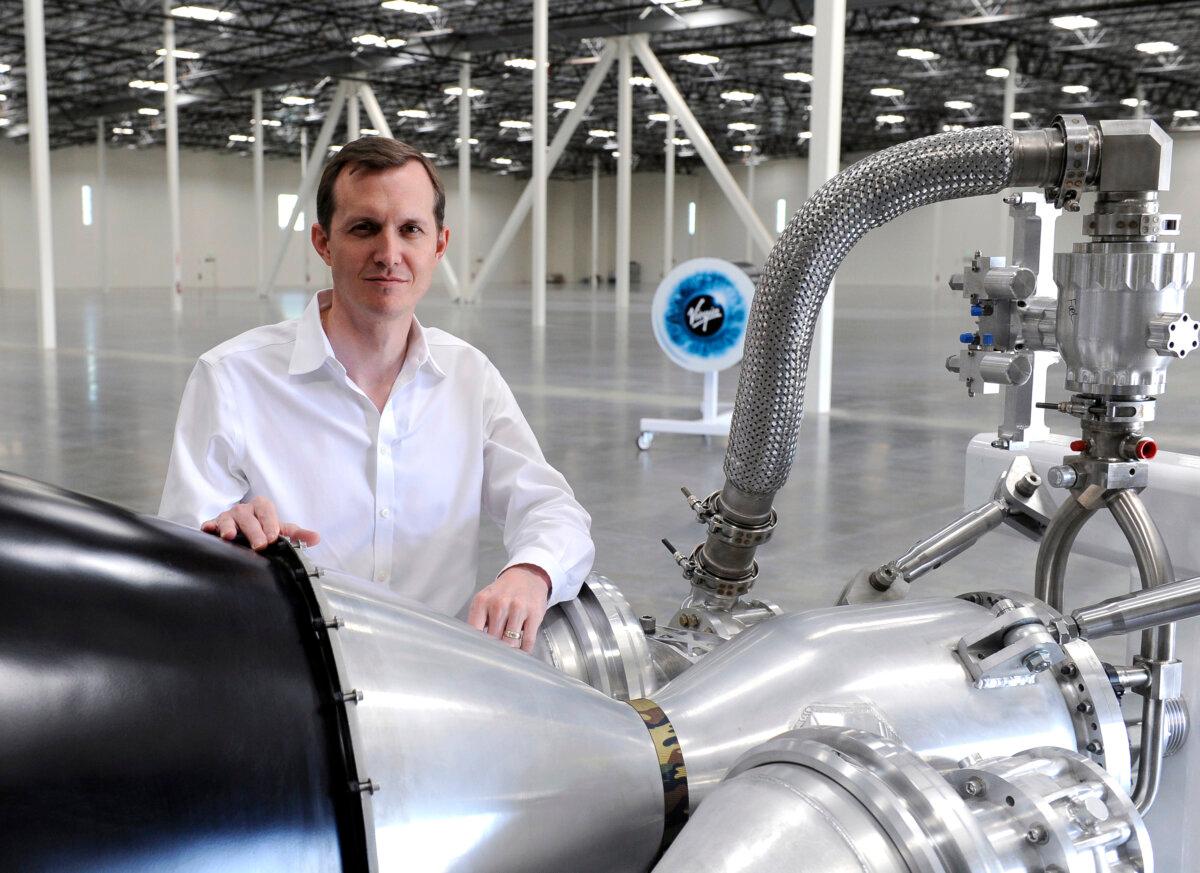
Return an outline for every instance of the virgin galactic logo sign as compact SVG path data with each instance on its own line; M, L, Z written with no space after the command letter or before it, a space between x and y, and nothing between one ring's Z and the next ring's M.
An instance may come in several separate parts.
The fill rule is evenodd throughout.
M709 294L701 294L688 301L685 311L686 317L686 324L689 331L698 336L707 337L714 335L721 329L725 319L724 309Z

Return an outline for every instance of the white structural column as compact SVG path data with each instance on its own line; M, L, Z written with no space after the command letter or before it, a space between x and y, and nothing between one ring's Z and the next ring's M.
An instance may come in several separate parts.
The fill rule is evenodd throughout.
M589 286L592 292L597 292L599 283L599 160L598 156L593 156L592 165L591 214L591 241Z
M532 152L532 169L534 189L532 232L532 326L544 327L546 323L546 303L548 180L547 162L548 24L548 0L533 0L533 50L535 66L533 73Z
M311 286L312 281L310 267L310 256L311 246L308 242L307 232L316 219L315 212L310 210L310 206L307 202L301 205L302 210L307 219L308 227L305 228L306 238L300 242L304 253L303 266L304 287L307 291ZM307 129L301 125L300 134L300 187L308 171L309 155Z
M843 80L846 0L825 0L815 4L815 24L817 31L814 38L811 129L813 136L809 143L808 191L810 196L839 171ZM832 387L833 333L835 302L835 289L832 280L817 325L815 347L810 358L809 371L814 397L810 407L814 412L827 413L831 408Z
M51 214L48 107L47 103L44 15L42 0L24 0L27 100L31 175L36 229L38 272L38 339L40 349L56 348L55 288L53 266L53 244Z
M632 86L629 80L632 75L632 55L628 36L619 39L618 56L618 152L617 163L615 269L615 303L618 310L628 309L630 297L631 221L632 119Z
M347 93L357 91L357 96L366 110L368 117L374 129L378 130L380 135L389 138L394 138L390 125L379 104L375 94L369 85L364 83L356 87L353 83L346 83ZM459 284L457 276L449 260L443 257L438 263L446 278L448 293L452 299L457 299L459 295Z
M459 251L459 273L461 298L472 302L476 289L472 280L471 226L472 212L471 189L471 101L469 96L471 76L470 54L464 54L459 70L459 84L461 91L458 106L458 179L460 210L459 226L454 229L456 245Z
M347 86L339 82L332 99L312 152L312 158L309 163L308 171L302 181L293 210L286 224L280 231L279 243L265 284L268 291L273 287L286 254L293 233L292 228L302 209L302 204L308 202L314 195L323 165L323 158L328 150L346 102Z
M99 286L105 294L109 291L108 258L107 172L107 142L106 123L104 117L97 120L97 183L93 203L93 218L97 231Z
M662 275L666 276L674 266L674 212L675 190L675 160L676 148L674 142L676 131L676 122L674 114L670 114L665 127L664 154L664 211L663 230L664 242Z
M254 145L253 152L253 177L255 204L254 212L256 224L256 285L259 298L265 298L267 294L265 283L265 248L264 205L265 195L264 172L264 139L265 127L262 116L263 106L261 89L254 89L252 100L252 110Z
M174 20L171 14L173 0L164 0L162 7L164 16L164 76L166 87L164 102L166 118L166 145L169 219L171 244L172 270L172 292L173 308L175 312L182 312L182 269L179 154L178 134L177 90Z
M347 85L346 143L359 138L361 126L357 90L351 83Z
M747 157L746 166L746 196L753 210L755 197L755 177L756 159L752 153ZM744 260L748 263L754 262L755 246L754 236L750 227L746 227L745 240Z
M1145 117L1145 92L1144 87L1140 84L1135 87L1135 96L1137 100L1133 115L1133 118L1140 119Z
M611 48L606 48L597 60L575 99L576 106L568 112L555 134L548 151L546 173L552 172L596 94L602 81L611 68L615 55ZM477 290L483 287L507 251L522 223L532 207L535 184L532 178L526 186L485 257L474 279L474 285Z
M764 254L770 251L775 239L754 211L747 199L666 71L652 51L645 35L637 35L630 38L634 49L642 65L655 83L668 106L668 111L677 117L685 132L739 218L753 233L757 244Z

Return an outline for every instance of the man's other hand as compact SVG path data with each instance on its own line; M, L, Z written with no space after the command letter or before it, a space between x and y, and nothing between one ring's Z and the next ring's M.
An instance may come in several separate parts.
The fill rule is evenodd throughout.
M550 576L539 567L527 563L506 568L495 581L477 593L471 603L467 620L470 625L485 632L512 647L531 652L546 611L551 585Z
M292 523L280 523L273 502L259 495L248 502L236 504L228 510L202 524L201 530L229 541L234 540L239 532L243 534L253 549L257 551L261 550L281 536L299 541L308 546L316 545L320 540L319 534Z

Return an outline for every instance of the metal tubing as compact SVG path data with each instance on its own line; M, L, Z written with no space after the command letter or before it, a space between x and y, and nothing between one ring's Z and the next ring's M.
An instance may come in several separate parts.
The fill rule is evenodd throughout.
M618 311L628 309L630 293L632 152L632 86L630 80L632 73L632 59L628 37L619 40L618 85L618 143L616 205L615 282L615 304Z
M1079 532L1096 510L1082 506L1072 494L1063 503L1052 519L1042 539L1036 561L1034 593L1036 597L1060 612L1064 611L1065 572L1070 551Z
M1008 512L1005 501L996 499L972 510L931 536L914 545L909 551L891 563L902 579L910 582L937 568L975 543L984 535L1000 525Z
M1200 615L1200 576L1112 598L1073 611L1071 616L1078 627L1080 639L1094 640L1115 635L1135 633Z
M576 106L568 112L550 144L547 160L547 173L552 172L580 122L588 110L604 78L610 69L615 58L615 52L612 47L607 47L600 55L575 99ZM520 196L476 273L473 285L475 289L481 289L505 255L517 232L532 206L534 194L534 184L532 178Z
M262 93L261 89L254 89L252 100L252 110L254 143L253 156L253 175L255 206L254 212L256 231L256 268L255 272L258 297L263 298L267 297L264 283L265 272L264 185L264 139L265 127L262 116L263 108Z
M469 98L471 75L470 55L465 53L459 69L459 83L461 94L458 106L458 178L460 213L455 242L459 249L459 269L462 299L469 301L474 299L475 289L471 274L471 237L470 233L471 215L471 149L470 142L471 120L471 103Z
M548 186L547 155L547 128L548 0L533 0L533 51L535 67L533 72L532 155L532 180L534 187L532 226L532 261L531 292L532 326L536 328L546 325L547 220L547 190Z
M1157 588L1174 582L1173 566L1162 536L1138 495L1134 491L1120 490L1106 501L1109 510L1129 542L1138 567L1143 589ZM1142 655L1148 658L1167 660L1174 658L1175 629L1172 624L1156 632L1148 631L1143 634Z
M173 0L163 0L162 8L164 17L164 76L166 88L164 103L166 118L166 153L168 192L168 203L172 264L172 292L173 310L177 313L182 312L182 275L180 183L175 42L174 18L171 14Z
M775 240L753 209L676 86L650 48L645 34L631 37L633 49L645 70L654 81L661 95L666 102L668 111L677 117L688 137L741 221L750 228L760 249L765 253L770 251Z
M314 195L322 168L346 99L347 86L339 82L314 146L309 163L309 170L301 184L296 202L287 224L280 232L280 239L272 265L265 284L268 291L272 288L281 267L293 234L291 230L304 203Z
M662 271L664 278L674 266L674 210L675 188L675 143L676 122L674 114L670 114L666 126L664 149L664 178L663 267Z

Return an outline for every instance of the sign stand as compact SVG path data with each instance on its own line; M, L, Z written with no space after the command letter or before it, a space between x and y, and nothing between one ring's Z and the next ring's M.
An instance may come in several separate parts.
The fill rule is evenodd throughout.
M718 403L719 372L736 364L740 359L754 289L752 280L736 265L714 258L699 258L678 265L663 280L656 292L651 313L655 337L663 351L673 362L690 371L704 373L700 419L640 418L637 447L648 451L658 433L710 436L729 436L733 405Z

